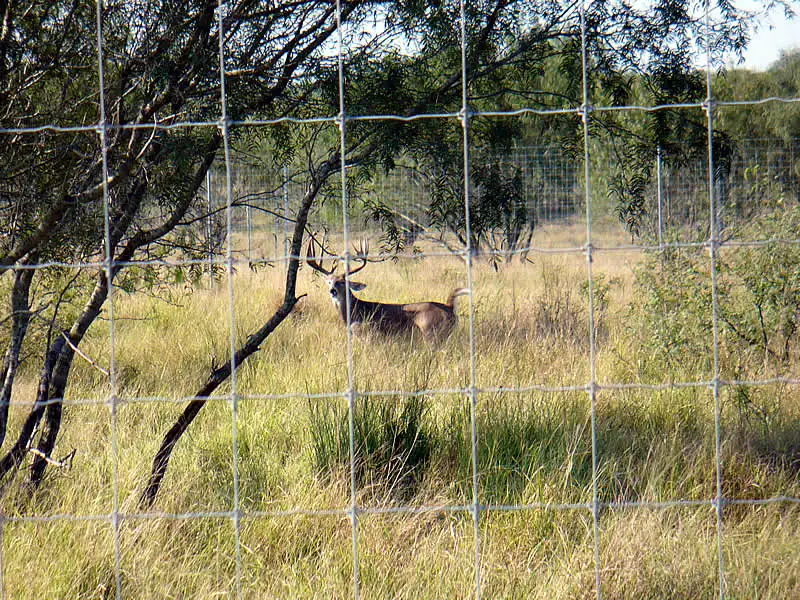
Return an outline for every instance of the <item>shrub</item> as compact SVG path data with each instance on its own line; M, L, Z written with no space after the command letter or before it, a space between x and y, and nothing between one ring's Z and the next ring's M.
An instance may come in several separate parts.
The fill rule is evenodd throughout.
M794 241L800 238L800 206L789 209L777 209L747 225L726 231L725 238L759 242L742 248L722 245L717 258L718 321L721 349L735 358L726 362L727 375L734 378L744 371L749 362L751 367L779 371L791 363L797 356L800 319L800 248ZM709 370L713 353L711 263L705 250L693 248L669 248L650 255L635 273L640 302L631 309L635 313L634 326L642 327L643 348L653 357L670 366L682 365L692 370Z

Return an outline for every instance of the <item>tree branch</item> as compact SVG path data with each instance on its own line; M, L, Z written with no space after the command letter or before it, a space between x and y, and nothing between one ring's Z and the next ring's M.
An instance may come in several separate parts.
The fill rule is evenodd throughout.
M173 449L216 389L229 378L234 369L239 367L247 358L257 351L266 339L285 319L291 312L299 299L295 292L303 239L309 212L323 184L335 170L340 161L337 155L322 164L321 168L317 170L312 182L304 197L296 217L286 279L284 299L282 304L261 328L249 336L244 344L235 353L232 360L213 370L205 384L201 387L163 438L161 445L154 458L148 482L140 497L139 503L142 508L150 508L154 503L167 469Z

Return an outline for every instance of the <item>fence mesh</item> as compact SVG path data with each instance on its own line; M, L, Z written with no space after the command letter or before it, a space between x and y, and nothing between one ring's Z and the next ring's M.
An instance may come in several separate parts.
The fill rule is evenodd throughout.
M268 164L252 165L234 163L231 169L234 243L234 252L239 258L260 261L286 253L291 231L283 215L294 213L303 195L303 186L289 167L275 168ZM798 173L799 140L753 139L738 142L727 169L715 177L715 188L720 200L718 211L723 221L753 218L770 202L782 197L789 205L800 197L800 177ZM702 243L704 229L709 221L707 204L698 200L708 198L707 160L681 160L679 164L670 161L668 154L657 149L652 166L653 177L646 194L646 218L643 229L647 239L663 244L665 231L669 230L682 241ZM521 200L526 218L538 226L555 225L579 216L584 209L583 188L573 157L561 146L518 147L503 157L503 161L519 170L521 177ZM363 207L378 203L392 206L396 212L406 248L434 229L428 211L433 183L427 174L410 165L400 166L376 177L367 189L359 190L359 204L350 210L354 230L376 239L382 235L382 228ZM209 174L207 189L212 214L223 214L226 206L225 168L214 168ZM592 173L611 173L615 164L605 158L590 157ZM609 197L608 182L596 177L592 188L600 199ZM334 230L341 219L341 208L334 205L324 217ZM209 254L212 259L225 238L210 241ZM609 207L611 200L600 202L593 201L607 215L613 212Z
M594 107L586 79L588 42L583 34L583 104L569 109L583 121L584 145L576 158L555 147L522 147L501 157L519 172L525 213L535 235L514 250L528 257L584 254L588 309L586 322L588 346L574 350L578 359L569 383L548 378L546 365L531 365L528 375L494 373L480 361L482 349L492 334L477 318L479 311L493 309L489 302L476 302L476 261L481 260L471 238L472 198L481 191L470 177L471 167L487 159L471 147L470 126L480 116L469 107L465 2L459 3L461 29L462 107L457 113L423 117L458 122L462 128L465 243L411 251L432 229L426 201L438 184L409 162L360 186L350 185L348 165L338 160L339 178L314 218L344 249L336 258L348 271L359 258L348 250L361 235L377 239L383 230L363 208L373 197L394 208L405 249L398 262L417 260L455 261L469 291L464 307L466 341L456 385L433 385L424 380L414 389L374 388L357 371L365 365L355 350L349 305L345 347L332 350L343 357L336 367L347 376L331 379L331 389L319 394L296 392L241 393L236 358L229 358L229 386L225 393L208 396L219 418L230 418L230 478L220 477L231 490L229 506L214 500L194 511L143 510L120 495L119 480L120 431L128 418L142 419L136 406L194 403L194 395L121 396L120 381L132 375L118 366L119 323L114 308L120 289L117 277L109 183L114 178L108 163L109 136L116 132L105 113L104 84L103 4L97 3L99 120L85 131L97 136L102 158L103 229L107 247L104 264L63 265L78 270L102 268L106 275L108 345L107 398L73 397L65 403L75 408L104 406L110 414L108 440L112 468L102 500L110 500L110 511L73 512L67 507L42 514L8 513L3 516L3 549L21 540L7 539L10 524L98 523L109 526L113 558L113 595L126 597L122 540L143 521L205 522L212 536L230 525L234 537L225 560L233 562L234 581L229 594L237 598L253 596L242 562L250 559L251 525L261 519L290 521L295 518L348 519L354 598L363 596L364 557L361 539L364 519L394 516L424 519L427 515L458 514L472 519L473 584L461 593L488 597L485 567L486 537L493 515L542 511L575 512L589 520L593 593L600 599L604 585L603 520L610 511L709 509L715 512L717 569L714 575L720 598L727 596L726 517L728 509L799 503L798 498L782 494L756 498L728 492L724 466L736 450L723 447L721 395L774 386L797 386L800 382L793 371L761 379L723 379L720 363L721 323L730 316L725 275L721 271L721 254L762 246L796 246L800 240L756 237L725 239L721 229L729 219L758 220L759 206L780 196L788 203L800 200L797 143L755 140L739 146L722 168L712 151L715 111L726 104L712 98L710 49L707 58L707 98L684 108L705 111L709 139L708 154L701 162L680 163L660 150L651 168L657 175L647 191L645 232L636 242L610 241L594 232L600 219L615 219L609 200L609 181L600 175L614 168L614 162L593 143L592 118L603 110L641 110L637 107ZM177 260L174 256L125 264L190 266L211 277L211 286L226 286L227 314L208 316L229 320L229 340L219 353L237 358L244 324L235 307L238 294L247 294L235 281L249 267L289 263L293 216L302 205L309 183L289 165L274 168L232 157L231 129L238 127L271 127L277 124L236 121L227 113L224 19L228 6L222 4L215 15L219 35L220 91L218 120L178 123L171 128L211 128L222 136L222 164L211 168L203 188L203 215L193 225L204 242L202 254ZM687 245L708 253L709 286L698 301L709 303L707 377L685 382L645 375L636 381L614 381L598 373L596 346L601 338L604 313L602 265L625 260L625 253L647 250L666 252ZM684 389L706 390L713 405L713 439L708 440L715 464L713 495L703 486L696 496L639 501L601 489L609 481L602 469L603 444L597 406L623 399L633 390L668 395ZM359 415L366 403L390 403L414 397L432 397L461 406L468 416L470 475L462 485L469 503L371 503L362 493L369 484L360 453ZM244 427L239 410L244 400L293 406L325 400L345 405L347 420L348 504L312 509L299 506L249 507L240 489L253 487L239 437ZM590 501L573 501L566 493L561 502L530 500L508 504L493 502L482 490L481 456L482 406L492 401L511 407L527 392L575 399L575 405L586 410L588 455L585 464L591 489ZM349 128L356 122L416 121L404 115L351 115L346 100L348 83L344 63L347 48L342 5L336 5L340 115L317 117L338 130L340 156L347 156ZM550 242L536 233L564 224L573 226L573 239ZM3 574L19 570L2 553L0 563ZM55 401L22 401L16 406L45 408ZM36 136L41 130L8 130L3 135ZM17 270L50 268L60 263L17 265ZM360 203L351 203L350 193L359 194ZM790 104L800 98L771 100ZM524 117L511 110L505 117ZM537 326L548 326L542 314ZM204 468L226 470L212 463Z

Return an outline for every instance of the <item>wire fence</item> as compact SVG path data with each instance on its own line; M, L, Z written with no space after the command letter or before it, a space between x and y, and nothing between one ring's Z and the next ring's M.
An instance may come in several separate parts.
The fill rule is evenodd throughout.
M686 243L707 250L710 256L711 362L710 378L698 381L616 382L598 378L595 335L600 307L596 305L598 279L594 265L604 254L612 257L629 246L600 247L592 230L598 217L596 197L607 193L594 176L605 167L592 158L592 116L603 110L640 110L636 107L595 107L584 75L583 102L572 111L583 120L584 141L581 160L577 164L550 148L520 148L507 158L521 170L530 218L541 225L569 219L586 221L584 243L572 248L525 248L531 252L581 253L585 255L589 326L586 380L571 385L478 385L476 361L480 339L473 296L476 255L469 239L454 252L462 261L466 283L468 346L465 350L466 376L463 386L445 389L423 388L414 394L458 397L468 409L471 458L470 503L460 504L366 506L360 505L355 417L360 399L375 400L413 395L405 389L367 390L357 388L348 308L346 355L346 389L317 394L282 394L242 395L237 380L237 366L231 358L229 393L208 398L231 408L232 503L228 509L177 513L124 509L118 486L117 460L110 475L112 504L111 514L4 515L2 527L21 522L41 523L86 521L110 524L113 541L114 596L124 598L120 543L124 524L152 520L229 520L233 527L234 597L239 598L256 592L247 589L242 572L242 529L249 520L303 515L323 518L345 516L349 520L352 561L352 598L362 596L360 528L367 515L402 514L410 516L442 512L468 515L473 520L474 587L463 592L479 598L485 595L482 540L484 524L493 513L536 511L579 511L591 520L595 597L602 597L604 569L601 559L601 532L605 511L625 509L709 508L714 511L717 542L717 586L720 598L726 597L725 512L728 507L800 503L800 499L783 495L760 499L725 495L720 397L727 388L800 384L795 375L758 380L725 380L720 369L720 307L719 254L727 244L719 230L726 211L757 204L768 186L779 186L788 199L798 200L797 142L780 148L776 142L747 144L724 178L718 177L711 142L714 131L714 113L721 104L711 96L711 62L709 50L707 98L685 108L706 111L709 141L708 156L704 164L671 168L660 154L654 169L659 173L647 195L650 240L630 247L663 249ZM618 394L625 390L668 391L690 387L709 391L714 415L715 494L711 497L666 499L662 501L603 501L600 487L597 409L600 394ZM589 408L591 502L529 502L510 505L484 503L481 495L479 398L487 393L508 397L528 391L586 395ZM349 432L349 503L345 506L318 511L295 507L255 511L242 506L238 439L240 402L244 399L276 400L333 398L346 400ZM227 278L230 357L237 356L238 315L234 309L235 269L243 260L288 260L290 225L286 218L303 194L302 183L295 182L289 167L271 172L238 164L232 157L230 129L240 124L229 119L226 103L225 37L221 32L219 53L221 92L218 121L180 124L176 126L215 128L223 137L224 165L211 171L205 186L207 208L212 217L224 223L224 238L212 239L214 228L202 221L214 252L200 264L224 268ZM97 3L97 41L100 117L91 130L98 134L103 160L104 227L106 243L107 310L109 343L108 398L71 399L70 405L105 404L109 409L111 453L117 457L121 412L119 372L115 355L114 258L109 188L108 135L114 130L105 112L104 85L103 6ZM409 166L380 178L371 193L387 198L413 222L426 227L424 206L431 185ZM459 121L463 131L464 215L467 233L471 227L470 200L476 189L468 176L475 157L470 141L470 125L475 116L469 105L465 8L463 0L458 6L461 15L462 105L459 112L429 117ZM321 118L339 127L341 156L347 155L347 131L352 120L345 100L348 83L343 66L342 8L337 4L340 115ZM345 250L364 227L365 217L347 209L328 213L323 218L332 228L337 217ZM340 160L339 207L350 207L347 166ZM666 240L664 232L678 224L694 231L688 239ZM124 406L137 402L191 402L193 398L125 398ZM782 243L796 245L800 240L753 240L735 240L740 247ZM408 119L397 115L360 115L358 120ZM338 259L347 267L357 258L346 251ZM225 4L217 12L217 26L222 33ZM588 71L585 30L583 38L583 72ZM218 245L225 244L224 261L216 258ZM6 560L0 560L3 572L11 568ZM799 102L797 97L774 102Z
M303 198L303 184L288 166L277 169L267 164L245 164L234 162L231 170L233 214L234 253L243 259L258 261L288 253L291 231L288 223ZM718 213L722 221L747 219L759 213L767 203L782 199L789 204L800 200L800 175L798 171L800 140L754 139L738 142L727 169L715 178L715 192L720 199ZM645 194L645 221L642 233L647 240L663 244L665 231L671 232L685 242L704 242L703 230L708 223L708 205L702 200L708 197L708 160L694 160L675 165L660 148L656 148L652 168L654 174ZM504 162L518 169L521 176L520 202L524 205L524 217L533 227L557 224L581 216L585 191L575 168L576 161L561 146L518 147L504 156ZM358 203L350 203L350 218L356 229L376 239L383 230L362 207L375 202L391 206L400 216L405 245L408 249L425 232L435 230L429 214L434 181L417 167L399 165L390 172L376 176L368 189L361 192ZM211 261L224 238L213 240L214 216L223 214L227 205L225 168L215 168L209 172L205 192L210 207L207 239ZM613 199L601 201L609 197L608 179L595 176L591 186L595 196L593 202L601 216L614 219ZM609 173L619 166L619 161L590 157L592 174ZM332 229L342 220L341 205L329 207L324 219Z

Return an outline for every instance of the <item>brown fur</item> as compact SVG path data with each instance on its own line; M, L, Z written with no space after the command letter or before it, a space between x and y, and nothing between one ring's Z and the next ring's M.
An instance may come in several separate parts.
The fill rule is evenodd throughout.
M368 324L384 334L393 335L412 332L416 328L428 343L434 344L442 341L450 335L457 322L454 304L457 296L467 294L468 290L460 288L453 291L445 303L435 302L424 302L401 304L378 303L359 299L351 292L363 289L366 285L350 280L349 300L351 324ZM345 278L331 276L326 279L333 300L343 321L347 323L346 298L344 293L346 287Z
M325 275L331 298L343 321L357 328L366 324L387 335L412 333L417 329L428 343L435 344L447 338L455 327L457 320L454 306L456 296L468 294L469 290L465 288L459 288L452 291L445 303L435 302L423 302L404 304L394 304L373 302L359 299L352 292L364 289L365 284L349 279L349 276L366 267L366 244L362 245L359 258L362 262L360 266L347 272L348 278L343 275L334 276L335 266L326 270L319 261L312 259L314 244L313 238L309 243L306 262L315 270ZM350 309L349 320L347 312L348 305Z

